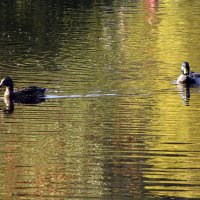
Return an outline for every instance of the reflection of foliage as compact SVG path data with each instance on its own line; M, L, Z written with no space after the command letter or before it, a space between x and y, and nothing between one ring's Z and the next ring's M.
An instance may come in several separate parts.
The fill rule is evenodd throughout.
M15 40L21 39L22 41L26 41L35 42L39 41L39 45L44 46L48 44L54 45L56 36L57 38L60 28L60 24L59 22L62 14L59 9L58 5L52 8L51 4L47 4L44 0L39 3L37 1L31 2L33 1L17 1L11 2L6 2L2 3L2 10L3 10L0 22L1 22L1 29L5 36L7 33L7 39L17 39Z
M74 1L48 0L39 1L25 0L7 1L3 0L0 4L1 5L0 34L0 45L4 46L1 50L1 60L7 64L20 66L23 62L23 66L39 66L42 61L42 66L52 71L62 69L63 65L71 65L70 60L76 58L76 65L79 66L79 61L83 58L87 61L95 60L94 66L103 66L111 68L112 67L111 62L118 62L112 58L120 57L118 55L112 56L120 46L120 41L116 43L115 41L119 39L120 20L118 13L114 11L113 2L111 1L101 1L97 2L89 1ZM106 65L101 61L106 60Z
M7 61L9 60L30 57L34 54L38 57L43 56L50 58L54 57L59 51L61 46L65 46L66 50L72 43L72 47L74 43L78 44L91 38L92 37L97 39L91 42L97 42L100 34L105 28L99 19L104 18L102 10L92 9L95 5L95 3L91 1L71 1L51 0L49 1L45 0L41 1L37 0L36 1L28 0L8 0L10 1L3 0L0 4L1 8L0 29L0 45L4 45L6 49L2 50L1 48L3 59ZM101 2L107 6L111 5L112 1ZM92 30L96 30L97 35L88 35ZM90 23L90 21L98 18L97 23ZM51 66L55 66L56 64L52 62Z
M92 6L92 2L88 1L69 1L65 2L58 0L54 0L49 1L45 0L41 1L38 0L34 1L28 0L22 1L18 0L14 1L13 0L7 1L5 0L0 4L1 8L1 17L0 22L1 30L6 31L27 31L27 32L31 31L34 36L40 36L44 33L53 34L53 32L59 31L60 27L60 23L63 16L63 13L67 14L67 11L71 11L74 10L75 15L79 15L81 10L85 8L89 8ZM70 14L67 16L70 17Z

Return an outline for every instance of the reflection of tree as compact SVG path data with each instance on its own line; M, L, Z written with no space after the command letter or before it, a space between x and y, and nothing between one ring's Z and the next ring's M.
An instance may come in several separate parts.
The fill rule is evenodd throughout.
M26 1L22 2L20 1L5 1L2 5L2 14L0 22L1 30L1 41L8 45L7 49L3 51L4 55L4 58L7 57L6 59L15 59L15 57L19 57L23 58L33 53L40 55L42 51L51 50L54 54L59 47L59 43L60 35L61 25L60 21L62 16L62 11L58 5L54 7L44 1Z
M108 184L111 199L123 199L126 197L133 197L137 199L142 199L144 188L144 184L143 169L145 162L145 158L142 156L146 148L144 140L147 129L148 131L151 109L150 107L140 106L135 105L131 100L135 98L125 97L123 98L118 98L113 105L112 112L108 112L113 114L112 118L112 122L104 128L104 149L109 153L105 156L104 165L104 177L107 186ZM141 105L146 105L145 98L140 101ZM108 117L112 117L110 115Z
M18 172L22 176L22 180L10 177L20 188L26 180L28 186L36 187L25 190L32 194L38 194L37 190L45 194L50 193L58 195L71 196L76 192L74 186L83 186L79 190L79 195L88 189L87 183L93 188L93 192L100 196L104 193L112 195L116 198L126 193L128 197L133 196L141 200L144 187L158 195L159 189L155 183L168 178L174 176L170 167L175 163L175 169L179 169L180 159L174 155L174 160L158 153L173 152L189 148L189 153L194 147L189 145L183 146L181 139L187 141L191 134L196 133L189 124L198 124L198 113L194 110L195 117L191 117L191 110L182 110L180 118L176 119L175 106L174 94L166 96L163 88L170 85L164 78L174 76L174 71L170 66L164 67L155 61L178 60L186 55L177 48L184 50L187 42L192 38L182 35L183 41L176 39L178 33L177 28L182 24L191 25L190 21L191 13L185 14L190 1L167 1L162 4L164 11L161 15L157 15L158 5L156 0L145 0L144 12L140 9L134 9L130 6L118 7L111 6L115 1L98 1L102 6L96 6L94 1L30 0L19 1L3 0L0 4L1 8L0 31L0 45L5 47L0 49L0 59L16 64L21 63L28 66L38 64L35 60L42 62L41 67L43 71L50 70L57 75L53 84L59 79L59 87L66 93L68 85L70 92L78 91L85 92L97 90L106 93L113 89L120 94L138 93L138 96L111 99L109 103L107 99L95 99L92 103L88 100L63 101L52 103L50 107L45 105L42 112L36 108L29 110L35 114L31 119L24 119L29 116L26 112L23 121L16 117L17 125L10 131L16 133L16 140L20 149L19 158L13 154L12 160L20 166L34 164L27 167L25 172L22 166ZM195 44L187 46L188 57L195 55ZM177 3L181 10L177 18L172 17L171 13L176 13ZM188 157L183 157L181 161L186 160L185 165L186 170L191 157L188 153ZM149 18L152 26L147 26L145 19L146 13ZM181 130L181 134L172 133L178 126ZM39 125L34 121L42 117L36 113L43 115ZM182 173L177 173L176 177L181 180ZM22 76L18 70L13 70L16 75ZM145 152L152 154L149 160ZM134 7L138 2L144 5L140 1L134 1ZM166 191L167 186L163 185L162 190ZM152 135L150 128L157 132ZM148 182L144 183L144 175ZM28 137L33 143L27 142ZM192 171L190 175L197 176ZM49 80L54 78L51 74ZM199 41L195 38L192 42ZM200 34L194 34L198 38ZM161 175L159 169L163 170ZM178 94L177 101L180 101ZM37 65L34 70L38 70ZM177 140L179 144L174 144Z
M90 1L59 1L61 0L53 1L22 1L18 0L14 1L6 1L4 0L1 4L1 16L0 25L2 33L7 34L12 38L7 40L13 39L17 36L16 40L22 36L24 40L31 40L31 42L36 42L37 46L39 44L40 50L45 49L45 46L49 47L49 45L54 47L55 43L59 43L60 34L62 29L64 15L68 19L64 21L65 25L69 27L68 31L70 32L73 28L78 29L76 28L84 29L85 23L84 24L85 19L90 18L91 13L86 10L95 5ZM85 12L84 18L79 18L80 15L84 14Z
M157 22L155 18L156 13L158 5L159 0L145 0L145 6L147 14L147 21L149 24L153 24Z
M95 48L100 48L102 41L108 42L113 41L111 37L116 37L117 33L110 29L111 16L103 12L102 11L101 7L96 6L94 2L90 1L62 1L58 0L54 1L19 1L4 1L0 4L2 9L0 23L1 30L0 35L0 45L2 45L6 48L0 48L2 60L6 63L11 63L9 65L25 63L33 63L36 67L41 60L47 69L54 70L59 69L59 65L64 65L59 63L60 60L66 59L68 64L69 56L77 55L78 45L82 44L86 52L85 55L88 56L87 50L90 50L92 46L96 44ZM112 1L104 3L106 7L112 5ZM85 52L82 48L81 48L80 56ZM60 52L65 53L65 55L59 55ZM112 52L110 48L106 51ZM106 45L110 47L110 44Z

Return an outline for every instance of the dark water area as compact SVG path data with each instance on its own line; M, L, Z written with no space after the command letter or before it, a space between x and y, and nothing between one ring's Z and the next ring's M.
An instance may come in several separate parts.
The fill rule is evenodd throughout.
M200 87L194 86L187 88L173 84L180 73L181 62L188 60L192 70L200 72L199 52L200 28L199 1L178 0L174 1L163 0L105 1L24 0L1 0L0 7L0 79L8 75L12 77L16 88L35 85L47 88L45 101L35 104L24 104L14 103L12 112L4 112L6 107L3 98L4 88L0 88L0 200L56 199L60 200L69 199L167 199L200 199L200 133L199 129L200 121Z

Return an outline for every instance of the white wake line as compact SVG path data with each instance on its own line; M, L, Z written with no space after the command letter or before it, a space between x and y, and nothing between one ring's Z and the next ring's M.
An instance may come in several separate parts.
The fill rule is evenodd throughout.
M111 96L115 96L118 94L94 94L80 95L76 94L78 95L74 94L76 95L65 95L61 96L57 95L48 95L44 97L41 98L44 99L51 99L66 98L93 98L98 97Z

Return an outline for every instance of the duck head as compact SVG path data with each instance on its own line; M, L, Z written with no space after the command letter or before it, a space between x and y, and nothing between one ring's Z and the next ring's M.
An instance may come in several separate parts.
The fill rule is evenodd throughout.
M0 87L6 86L4 87L9 88L10 91L14 91L13 90L14 85L12 79L9 77L5 77L7 78L2 79L0 83Z
M190 67L188 62L183 62L181 67L181 71L183 75L189 75L190 71Z

